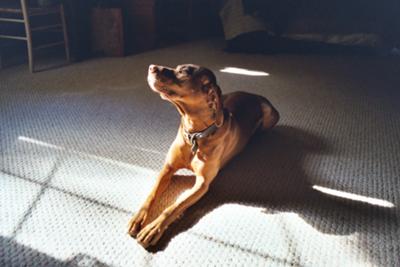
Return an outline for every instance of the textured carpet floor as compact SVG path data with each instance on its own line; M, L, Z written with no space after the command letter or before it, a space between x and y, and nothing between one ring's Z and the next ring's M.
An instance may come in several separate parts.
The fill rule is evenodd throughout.
M0 266L400 266L399 206L400 202L400 63L398 59L348 55L245 55L224 53L219 39L185 44L124 58L97 59L30 75L26 65L0 70ZM205 65L214 70L224 92L243 90L264 95L271 100L280 112L282 119L276 128L267 134L256 136L242 154L237 157L222 171L206 196L168 229L159 246L148 252L126 234L128 218L137 210L149 191L161 166L166 152L176 133L179 117L174 108L149 90L145 79L147 67L150 63L173 65L187 62ZM193 184L193 177L186 173L176 177L170 189L154 211L153 215ZM266 72L269 76L252 76L221 72L226 66Z

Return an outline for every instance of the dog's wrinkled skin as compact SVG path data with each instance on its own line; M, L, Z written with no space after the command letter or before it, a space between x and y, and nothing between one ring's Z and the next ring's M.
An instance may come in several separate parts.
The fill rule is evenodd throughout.
M131 220L129 224L129 234L137 239L140 244L145 247L155 245L167 227L173 222L190 206L199 200L207 191L209 186L220 170L231 158L241 151L254 133L258 130L264 130L272 127L279 121L279 114L265 97L243 92L238 92L222 95L213 73L208 69L194 65L178 65L175 69L151 64L148 71L148 82L152 90L156 92L164 99L175 105L182 118L178 133L168 152L165 163L158 177L155 185L144 204ZM152 204L157 201L168 186L173 175L176 171L183 168L191 169L196 176L195 184L187 193L166 209L152 222L148 222L148 213ZM202 131L215 123L217 130L207 137L198 140L198 149L193 152L192 145L185 132L193 133Z

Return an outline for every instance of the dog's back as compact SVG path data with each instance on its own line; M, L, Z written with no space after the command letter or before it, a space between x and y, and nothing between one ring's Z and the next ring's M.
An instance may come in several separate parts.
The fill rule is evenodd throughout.
M225 137L224 143L230 145L225 145L225 150L222 156L221 167L225 165L228 161L242 150L256 131L262 131L273 127L279 121L279 114L267 99L261 96L244 92L235 92L223 95L223 105L225 109L229 111L231 119L230 120L230 127L226 130L231 133Z
M223 106L230 112L231 112L235 120L243 133L250 137L256 130L265 130L273 127L279 120L279 113L265 97L249 93L243 92L233 92L223 96Z

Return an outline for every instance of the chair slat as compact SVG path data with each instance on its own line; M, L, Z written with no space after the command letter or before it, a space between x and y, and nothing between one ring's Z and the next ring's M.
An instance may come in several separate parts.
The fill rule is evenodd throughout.
M65 43L64 41L59 41L61 42L56 42L43 45L32 48L35 50L38 50L51 47L62 45L66 44Z
M38 8L30 8L28 11L28 15L31 16L42 16L46 15L55 14L59 13L61 11L57 8L52 8L48 9Z
M27 39L28 38L24 36L20 36L6 35L0 34L0 38L9 39L19 40L23 40L26 41Z
M10 22L23 23L25 22L24 19L20 19L8 18L0 18L0 21L5 22Z
M0 13L9 13L22 14L22 10L18 8L14 8L0 7Z
M55 25L50 25L35 27L30 30L33 31L43 31L51 29L56 29L58 28L62 30L62 24L53 24Z

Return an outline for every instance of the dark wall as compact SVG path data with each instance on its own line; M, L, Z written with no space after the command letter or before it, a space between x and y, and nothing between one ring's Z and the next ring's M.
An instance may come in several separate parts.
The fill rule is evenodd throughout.
M90 1L73 0L65 1L65 7L67 19L70 45L71 53L72 57L76 60L82 60L90 56L90 11L91 5Z
M124 27L125 51L129 54L136 53L167 44L215 35L222 33L218 12L220 6L219 1L213 0L196 0L192 1L182 0L121 0L112 2L116 5L113 5L122 8L124 19ZM91 55L90 46L91 46L90 31L90 11L91 7L95 6L94 1L68 0L65 2L68 16L68 20L72 55L78 60L86 58Z
M185 41L217 34L221 34L222 29L218 15L219 7L219 0L195 0L191 1L185 0L122 0L124 13L126 24L126 36L127 50L133 52L137 52L172 43L177 42Z

